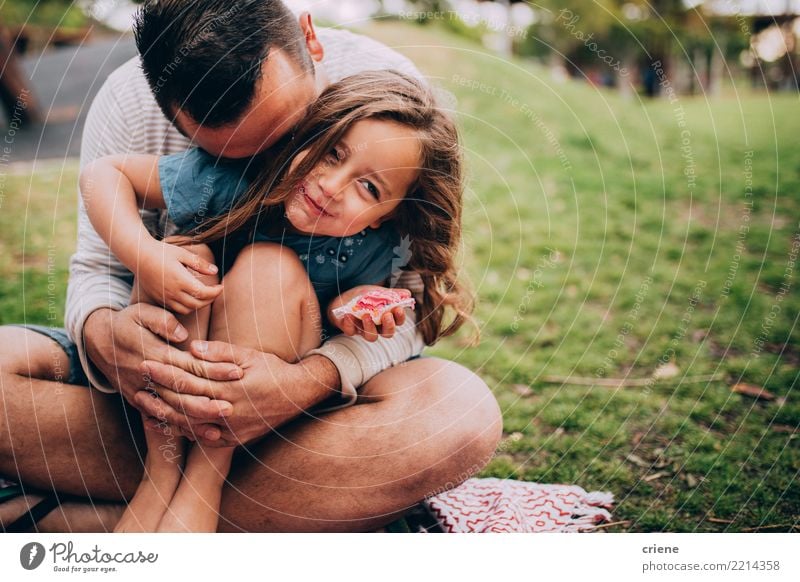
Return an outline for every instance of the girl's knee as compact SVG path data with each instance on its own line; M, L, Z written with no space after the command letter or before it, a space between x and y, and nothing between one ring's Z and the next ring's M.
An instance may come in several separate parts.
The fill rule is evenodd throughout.
M231 280L243 279L247 281L268 281L273 288L292 288L297 289L298 285L308 284L308 278L306 270L294 251L279 244L273 243L255 243L244 248L237 257L233 267L226 277L226 284Z

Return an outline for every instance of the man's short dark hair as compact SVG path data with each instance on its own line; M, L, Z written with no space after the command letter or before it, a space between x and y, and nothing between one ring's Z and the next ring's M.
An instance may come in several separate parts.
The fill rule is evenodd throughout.
M313 73L313 64L305 46L304 36L294 15L280 0L146 0L135 17L134 32L145 75L160 107L166 116L172 121L178 108L189 114L195 122L210 127L218 127L235 121L241 117L252 102L264 59L268 58L272 49L282 49L302 71Z

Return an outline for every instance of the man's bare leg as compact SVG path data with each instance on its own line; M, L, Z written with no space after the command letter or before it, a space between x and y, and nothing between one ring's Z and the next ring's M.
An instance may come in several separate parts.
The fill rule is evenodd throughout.
M484 382L464 367L449 361L424 357L384 371L365 384L358 404L314 419L299 419L279 430L278 438L267 438L236 457L222 498L220 531L372 531L392 521L423 498L454 487L481 469L491 458L500 439L502 426L498 404Z
M120 395L102 393L84 386L72 386L59 381L69 375L69 360L58 343L39 333L14 326L1 326L0 331L0 473L36 489L92 497L97 501L104 500L122 501L133 494L142 474L143 441L139 413L124 405ZM40 521L44 531L104 531L111 523L110 515L120 516L124 506L70 502ZM0 504L0 520L7 525L19 516L28 505L22 501Z
M40 519L36 525L36 531L43 533L52 533L67 532L78 533L109 532L113 530L125 508L124 503L114 502L94 502L77 500L72 498L65 500L61 499L60 504L49 513ZM0 504L0 532L4 531L8 526L43 500L44 496L37 494L27 494L19 497L7 500Z
M427 495L458 484L490 460L501 434L499 406L483 381L460 365L433 358L422 358L379 373L363 389L359 404L315 419L301 418L259 443L238 452L222 497L220 529L227 531L362 531L376 528ZM51 377L58 344L40 334L17 328L0 328L0 472L34 487L76 494L121 501L132 496L142 478L142 446L138 412L127 425L120 396L23 377L21 370ZM87 503L86 510L96 524L95 510ZM54 390L60 386L64 392L54 398Z

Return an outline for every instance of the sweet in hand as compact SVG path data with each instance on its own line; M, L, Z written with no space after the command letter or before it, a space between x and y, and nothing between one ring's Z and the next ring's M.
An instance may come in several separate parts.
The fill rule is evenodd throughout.
M345 292L332 302L329 310L331 323L340 329L348 336L361 335L368 341L376 341L379 335L385 338L393 337L396 327L402 325L405 321L405 308L413 309L415 304L410 291L405 289L392 289L375 286L360 286Z

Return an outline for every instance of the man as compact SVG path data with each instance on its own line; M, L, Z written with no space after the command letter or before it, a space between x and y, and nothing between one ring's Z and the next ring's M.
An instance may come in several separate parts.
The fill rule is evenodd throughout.
M163 420L169 429L212 446L247 445L236 460L221 502L221 531L357 531L378 528L427 495L465 479L489 461L500 435L501 425L497 404L483 381L459 365L434 358L410 359L422 348L412 317L396 329L364 329L368 338L336 336L295 365L276 357L218 342L196 343L185 353L168 345L186 337L172 314L149 305L128 305L131 277L94 232L81 205L78 248L72 260L66 320L69 336L55 329L0 327L0 403L0 472L33 487L115 501L130 498L142 476L141 426L135 409ZM144 3L135 27L141 58L125 64L109 77L92 105L83 135L81 165L109 153L167 154L186 150L192 142L217 157L246 158L274 146L301 118L306 108L327 84L365 69L392 68L420 76L409 60L370 39L343 31L315 29L308 13L296 19L279 0L206 1L165 0ZM165 215L146 211L145 220L152 232L170 234ZM106 527L113 518L83 513L87 529ZM412 274L396 284L418 290L421 281ZM244 370L241 381L227 380L233 366ZM143 390L143 373L158 398ZM333 410L319 417L306 411L320 409ZM222 420L219 410L230 406L233 412ZM4 524L14 517L0 514Z

